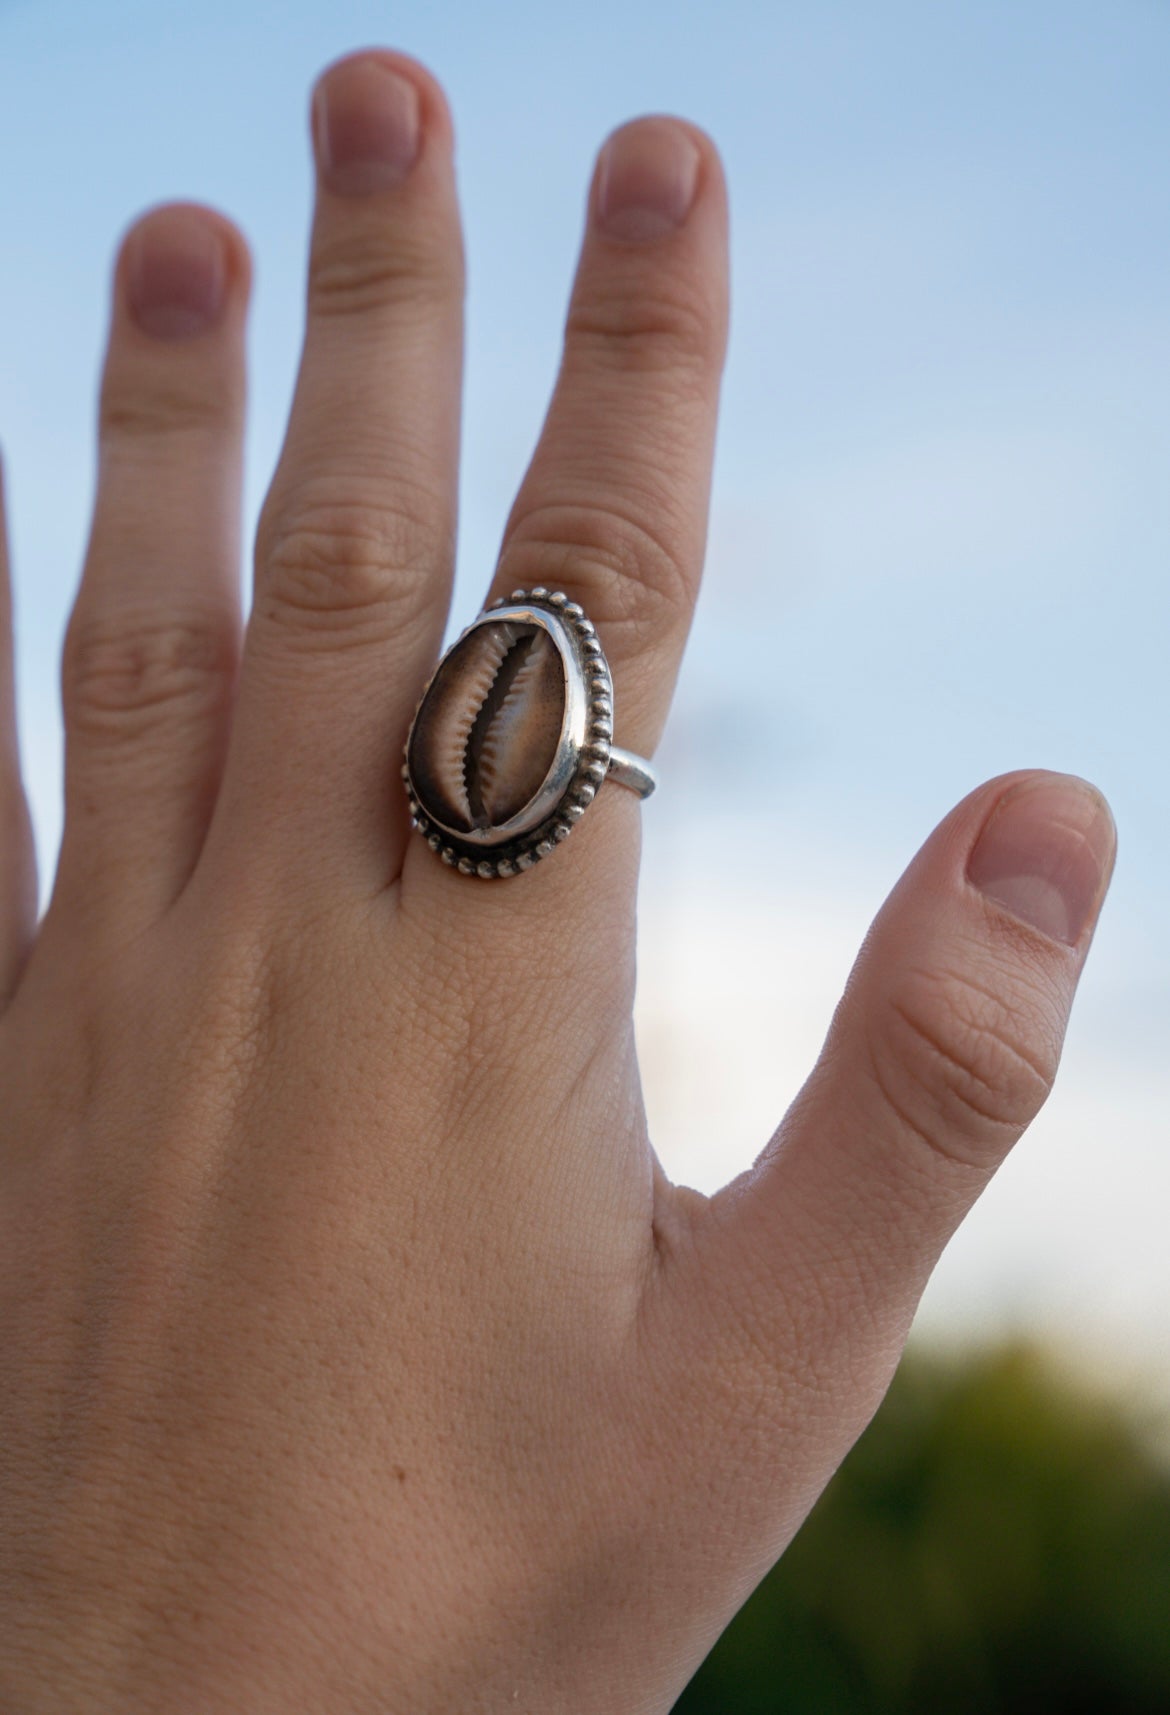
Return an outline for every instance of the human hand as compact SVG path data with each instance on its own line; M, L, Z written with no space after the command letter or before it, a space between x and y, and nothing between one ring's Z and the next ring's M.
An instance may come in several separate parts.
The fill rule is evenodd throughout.
M980 787L932 835L876 921L811 1079L753 1170L711 1200L667 1183L646 1136L631 1023L639 806L629 793L604 789L567 846L522 878L484 883L451 873L410 830L397 770L408 723L445 628L454 536L462 281L449 122L439 90L412 61L371 53L332 67L313 106L319 177L305 350L287 437L259 526L252 611L241 640L237 588L246 249L222 217L187 206L153 212L121 251L101 409L101 476L90 545L65 650L66 824L51 905L34 934L29 833L7 710L0 850L0 1316L0 1704L6 1712L79 1711L663 1711L800 1522L881 1398L937 1254L1047 1093L1113 853L1112 821L1093 790L1064 777L1021 773ZM539 584L568 591L595 621L614 672L618 740L649 755L664 721L700 574L725 312L725 205L714 148L690 126L653 119L621 130L600 158L555 398L508 526L491 594Z

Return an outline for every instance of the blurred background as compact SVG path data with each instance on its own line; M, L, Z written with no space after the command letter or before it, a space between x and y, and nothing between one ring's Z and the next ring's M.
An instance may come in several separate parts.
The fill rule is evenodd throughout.
M1116 1600L1170 1620L1164 1468L1170 1439L1170 882L1170 677L1170 5L1153 0L625 0L374 3L370 0L0 0L0 415L14 539L24 749L46 887L60 828L59 644L84 544L94 474L93 419L112 249L142 206L178 195L214 202L244 226L256 253L247 506L254 520L278 447L297 361L309 202L307 90L325 61L367 43L415 52L444 80L456 113L470 268L463 525L453 625L474 615L548 396L593 153L611 126L642 110L675 110L707 126L725 153L733 207L733 321L704 596L645 828L638 1023L654 1137L671 1176L710 1190L748 1165L806 1075L869 919L917 846L952 803L992 773L1034 764L1087 774L1113 802L1121 855L1051 1103L951 1246L922 1303L915 1362L796 1546L720 1649L740 1651L749 1678L692 1686L690 1710L1015 1708L996 1687L1019 1682L1026 1648L1002 1617L1059 1591L1070 1540L1029 1526L1019 1497L1067 1470L1053 1508L1090 1509L1090 1479L1119 1482L1099 1503L1119 1567L1127 1518L1158 1539ZM1141 1654L1149 1709L1170 1709L1170 1668L1138 1624L1116 1626L1116 1656ZM931 1512L927 1476L954 1456L987 1502ZM1035 1624L1037 1662L1107 1623L1099 1596L1087 1597L1077 1626ZM877 1601L890 1587L944 1590L900 1619ZM1026 1706L1073 1710L1075 1674ZM1018 1572L984 1605L985 1565ZM874 1570L872 1578L816 1580L823 1564ZM948 1660L975 1701L941 1694ZM1103 1551L1088 1525L1074 1546L1086 1563ZM795 1660L805 1662L813 1702L797 1704ZM1044 1451L1063 1426L1068 1456Z

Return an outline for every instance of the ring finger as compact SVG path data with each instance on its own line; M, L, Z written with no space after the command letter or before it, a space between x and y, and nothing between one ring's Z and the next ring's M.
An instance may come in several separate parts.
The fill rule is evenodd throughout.
M121 935L159 916L176 897L196 863L216 793L229 726L239 640L239 554L241 447L244 409L244 329L250 265L243 239L221 215L195 205L170 205L150 212L127 236L115 270L112 325L101 390L98 488L85 567L66 635L61 669L66 738L65 827L49 919L83 920L100 936Z

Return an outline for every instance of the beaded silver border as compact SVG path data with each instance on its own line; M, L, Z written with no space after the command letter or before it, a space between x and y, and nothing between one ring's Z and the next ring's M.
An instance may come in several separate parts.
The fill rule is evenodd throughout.
M608 771L613 739L613 694L611 673L596 630L579 603L571 602L565 593L538 586L530 590L518 589L491 602L441 657L423 690L408 734L401 771L414 827L441 861L461 874L488 880L525 873L567 839L592 802ZM570 781L550 817L521 839L500 848L490 858L483 855L483 847L470 847L435 824L422 807L414 790L408 759L417 715L443 661L474 628L489 621L493 610L522 603L543 608L555 614L565 625L578 660L587 699L585 735Z

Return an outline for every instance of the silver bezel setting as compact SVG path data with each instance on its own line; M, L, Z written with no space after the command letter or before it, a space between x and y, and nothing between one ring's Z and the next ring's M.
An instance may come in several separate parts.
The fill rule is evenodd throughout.
M614 730L612 679L602 646L582 607L562 592L539 587L518 590L491 602L461 634L439 660L423 691L406 742L402 772L413 824L442 862L462 874L488 880L520 875L545 858L570 835L594 799L609 769ZM420 803L411 774L410 759L417 717L440 667L454 649L477 627L506 620L538 625L552 636L565 671L565 711L556 754L539 792L508 825L471 833L454 831L437 821Z

